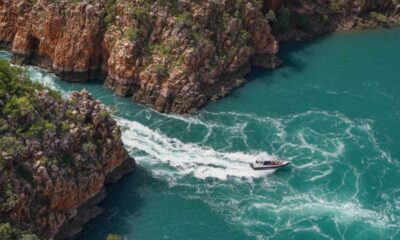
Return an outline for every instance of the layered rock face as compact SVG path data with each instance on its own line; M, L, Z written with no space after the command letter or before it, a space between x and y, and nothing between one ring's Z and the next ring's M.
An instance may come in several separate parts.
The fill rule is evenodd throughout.
M202 106L210 99L217 99L225 95L232 89L242 84L246 80L242 77L249 72L249 59L258 55L270 60L269 66L274 67L280 63L274 56L278 50L278 45L271 34L268 22L264 18L256 1L222 0L224 1L166 1L164 5L161 0L150 3L143 1L132 1L128 7L117 4L118 17L106 33L104 42L106 46L113 46L108 59L106 68L109 75L106 84L114 89L120 95L132 95L135 101L143 103L151 103L158 111L175 112L182 113L197 109Z
M0 41L9 47L14 56L14 62L34 64L52 69L64 79L71 81L82 81L101 76L104 72L107 76L106 85L115 91L118 95L131 97L138 102L151 105L159 111L183 113L193 111L204 105L209 99L217 99L225 95L232 89L245 82L244 75L248 73L251 61L257 66L276 67L281 63L275 56L278 50L278 45L271 33L268 23L261 11L261 4L255 0L227 0L215 1L211 0L199 1L177 0L170 1L156 0L112 0L82 1L63 0L54 2L49 0L2 0L0 4Z
M105 85L121 96L131 97L134 101L153 106L157 111L183 113L195 111L209 101L218 99L245 82L244 76L248 73L251 65L272 68L278 67L281 63L276 56L278 44L274 36L281 40L297 40L314 37L318 34L357 27L372 27L378 25L399 24L399 2L395 0L388 1L384 0L315 0L311 1L297 0L205 0L201 1L185 0L61 0L57 1L45 0L1 0L0 5L0 45L9 48L14 55L14 62L34 64L52 69L66 81L85 81L93 78L106 77Z
M100 19L94 6L86 4L76 4L59 1L16 1L6 0L0 2L0 40L5 45L9 45L10 49L14 55L14 62L32 64L52 69L64 79L74 81L86 80L94 77L101 61L101 52L99 48L101 41L99 38L100 28Z
M18 70L10 68L6 63L0 61L0 198L0 224L7 223L19 229L34 233L44 240L53 237L57 239L64 239L80 231L81 226L101 212L95 205L105 196L104 189L104 183L115 181L133 169L135 163L133 159L129 157L120 138L120 130L103 105L96 101L85 91L72 93L70 100L65 100L57 93L29 82Z

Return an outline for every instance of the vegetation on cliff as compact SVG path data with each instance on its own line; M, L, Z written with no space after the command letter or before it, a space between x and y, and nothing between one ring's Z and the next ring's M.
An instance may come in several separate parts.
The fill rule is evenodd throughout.
M195 111L211 100L215 100L226 95L232 90L245 82L244 76L249 72L251 66L274 68L279 66L281 62L276 56L278 49L278 40L297 40L314 37L318 34L346 29L399 24L399 12L400 6L398 0L361 0L357 1L343 0L208 0L198 1L176 0L61 0L57 1L45 0L8 0L0 2L0 33L0 44L9 47L13 55L14 62L33 64L52 69L66 81L85 81L92 78L106 77L105 85L121 96L131 97L135 102L152 105L157 111L184 113Z
M371 28L381 26L392 26L400 24L400 1L396 0L389 1L381 0L362 0L358 1L342 0L332 0L328 1L320 0L313 0L309 1L299 0L286 1L282 0L271 0L269 1L264 1L264 9L272 27L274 35L280 40L298 40L306 38L311 38L318 34L330 32L337 30L347 30L357 28Z
M188 1L176 0L172 1L158 0L114 0L80 1L63 0L55 2L47 0L39 0L34 3L24 0L0 2L0 11L7 12L0 20L0 40L6 43L14 54L13 60L17 63L28 63L51 68L65 80L82 81L97 77L105 72L107 76L106 85L115 91L118 95L131 97L138 102L151 105L159 111L184 113L198 109L209 101L226 95L229 91L245 82L244 75L248 73L251 60L260 55L264 56L265 63L258 60L257 64L275 68L280 63L274 55L278 52L277 44L270 32L270 28L261 11L261 1L257 0Z
M253 55L264 54L265 58L272 59L270 66L275 67L273 55L277 52L276 42L270 33L270 29L261 12L261 1L251 0L244 1L236 0L212 1L165 1L161 0L145 1L111 0L107 2L105 19L107 27L103 40L110 49L106 66L109 74L105 84L122 96L132 96L135 101L146 104L151 104L159 111L184 113L198 109L209 100L221 97L245 81L242 77L249 71L248 64Z
M26 239L35 239L33 235L28 235L18 229L35 233L42 238L49 238L59 234L65 224L75 217L77 208L98 194L106 181L115 179L115 170L122 167L124 173L133 167L134 162L127 154L120 139L120 131L115 122L109 115L106 109L98 102L93 100L87 92L74 92L69 100L62 98L60 94L30 81L20 68L11 67L6 61L0 61L0 236L1 240Z
M38 236L37 235L28 233L14 227L9 223L0 223L0 239L5 240L40 240Z
M159 111L185 113L198 109L209 101L218 99L245 82L243 76L249 72L250 65L274 68L281 64L277 58L278 46L276 39L283 40L303 39L334 30L399 24L400 1L368 0L353 1L347 0L291 0L205 0L201 1L169 0L5 0L0 2L0 45L8 47L13 54L14 62L34 64L52 69L64 79L74 81L82 81L98 77L105 72L107 76L105 84L121 96L131 97L138 102L151 105ZM77 208L98 194L106 181L116 179L114 173L118 168L131 169L134 163L127 155L120 139L120 131L104 107L86 92L73 93L69 100L63 99L60 94L30 81L21 69L9 66L7 62L0 62L0 239L35 239L36 236L23 231L33 232L44 239L66 231L63 226L76 216Z

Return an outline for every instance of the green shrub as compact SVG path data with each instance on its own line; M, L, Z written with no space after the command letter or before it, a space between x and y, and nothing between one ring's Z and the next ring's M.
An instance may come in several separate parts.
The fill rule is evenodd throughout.
M126 38L130 41L134 41L139 40L142 38L143 34L143 32L139 29L131 27L130 27L125 31L124 36Z
M109 112L107 111L101 111L100 114L101 117L103 121L104 121L111 117Z
M36 235L32 234L22 234L19 240L40 240Z
M116 3L115 0L108 0L105 7L105 13L106 13L104 21L105 23L106 28L108 27L114 22L117 15Z
M152 69L152 72L156 74L157 76L157 77L161 78L169 76L168 75L168 70L164 65L160 64L155 64Z
M0 60L0 98L3 102L7 102L9 100L9 96L21 97L31 94L35 88L31 81L27 79L25 74L21 68L13 67L9 63L4 60Z
M3 223L5 224L0 224L0 239L3 240L15 240L17 239L19 234L18 233L16 229L12 228L12 226L8 223Z
M62 133L66 133L69 132L70 128L69 124L66 122L62 122L61 125L61 129Z
M58 102L61 102L63 100L62 95L58 92L53 90L49 90L49 94L52 98ZM41 84L38 85L42 86Z
M192 18L191 14L188 12L184 12L180 14L175 16L176 22L184 26L185 26L189 27L193 25Z
M8 155L13 156L15 156L24 151L24 146L16 137L12 136L3 136L1 137L0 138L0 152L4 152Z
M42 156L39 160L39 161L42 165L46 165L49 161L49 160L46 156Z
M381 13L375 12L371 12L369 16L370 16L370 18L375 20L381 23L386 23L388 20L387 16L386 16Z
M177 0L157 0L157 2L158 2L160 6L165 7L167 7L170 11L175 12L179 9L177 9L178 4Z
M90 142L86 143L84 143L82 147L83 151L87 153L91 153L95 151L96 151L96 145Z
M8 223L1 223L0 226L0 239L3 240L40 240L36 235L23 232L20 230L16 228L15 228Z
M146 8L143 6L137 6L132 9L132 13L134 17L138 22L139 23L144 23L146 20L147 13L146 12Z
M73 111L70 109L69 109L65 111L65 114L64 114L67 119L73 119L74 117Z
M3 119L0 119L0 134L4 133L10 130L10 126L9 126L8 122Z
M239 34L240 34L240 38L246 41L251 37L251 35L248 31L244 30L241 30Z
M150 51L154 54L158 54L166 57L170 57L168 56L171 55L172 50L179 46L178 45L177 42L173 41L167 41L169 42L164 42L161 44L155 44L150 46Z
M17 120L23 119L24 118L29 114L30 114L35 110L33 105L32 104L32 100L27 97L28 96L19 97L13 96L7 103L4 110L5 114L9 114L13 118Z
M37 121L29 128L29 129L26 134L27 136L32 137L41 138L43 137L45 133L55 133L57 128L55 124L46 120L41 119Z
M350 0L331 0L330 3L329 7L331 11L335 12L339 12L348 4Z

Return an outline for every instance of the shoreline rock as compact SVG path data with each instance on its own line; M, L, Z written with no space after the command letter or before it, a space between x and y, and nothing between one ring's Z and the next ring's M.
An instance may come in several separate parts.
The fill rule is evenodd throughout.
M89 220L101 213L101 209L97 207L97 203L105 197L104 185L108 183L114 183L134 169L135 163L134 159L130 157L122 142L120 130L103 105L92 97L87 91L72 92L70 99L63 99L59 93L30 82L19 68L12 67L6 61L0 61L0 82L3 87L0 92L0 162L0 219L0 225L8 224L14 227L15 235L21 235L21 231L35 234L42 239L62 239L69 238L80 231Z
M86 225L89 221L93 219L102 213L104 210L97 205L108 196L104 185L99 192L94 196L81 205L76 211L76 215L63 225L58 233L54 236L54 240L72 239L83 230L84 225ZM113 184L117 182L126 175L133 172L135 167L135 161L124 161L122 164L111 172L107 174L105 184Z
M0 40L10 45L14 63L31 64L50 69L66 81L80 82L101 76L103 72L107 75L105 84L121 96L131 97L134 101L153 106L157 111L167 112L186 113L196 111L210 100L226 95L228 80L224 76L234 75L249 64L253 55L273 56L278 52L278 46L256 0L236 1L230 0L216 1L208 0L200 2L180 1L165 4L160 1L97 0L92 3L85 1L80 2L65 0L55 3L49 0L39 0L34 4L27 0L5 0L0 5L0 12L7 13L0 17ZM274 56L266 66L276 66ZM233 79L230 86L239 86L237 79Z
M400 26L400 5L389 1L368 1L368 0L340 2L318 0L311 2L298 3L302 1L286 2L282 0L270 0L265 2L271 2L269 6L273 16L271 23L273 29L273 33L279 42L302 41L308 41L313 40L321 36L335 32L356 30L359 29L369 29L381 27L391 27ZM279 23L284 20L290 22L283 26ZM270 11L267 15L271 15Z
M199 2L180 0L169 4L162 1L112 0L81 1L63 0L55 2L48 0L39 0L34 2L27 0L5 0L0 3L0 46L11 49L14 63L37 65L49 69L66 81L81 82L96 78L105 79L105 85L114 91L117 95L131 98L136 102L149 105L161 112L190 113L196 111L210 101L226 95L230 91L242 84L246 73L243 69L250 64L256 67L276 68L282 64L277 55L279 48L278 41L291 41L310 40L322 35L335 31L395 24L400 24L400 6L392 2L379 1L335 2L320 0L313 1L255 0L236 1L232 0L213 1L207 0ZM231 81L225 76L235 76ZM239 72L245 73L239 76Z

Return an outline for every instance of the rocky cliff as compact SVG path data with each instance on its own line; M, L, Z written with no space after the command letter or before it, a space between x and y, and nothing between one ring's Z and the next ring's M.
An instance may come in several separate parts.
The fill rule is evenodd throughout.
M271 33L269 25L261 11L261 6L258 0L225 0L217 1L209 0L199 1L177 0L107 0L85 1L62 0L58 1L42 0L1 0L0 5L0 41L14 53L14 62L32 64L52 69L67 81L83 81L103 75L107 76L105 84L119 95L131 97L138 102L151 105L159 111L183 113L198 109L211 99L217 99L227 94L232 89L245 82L243 76L249 72L251 59L255 59L253 64L275 68L280 62L275 56L278 50L278 45Z
M114 90L118 95L130 97L136 102L152 105L157 111L184 113L196 110L211 100L217 100L245 82L244 76L248 73L251 65L272 68L279 66L281 62L276 56L278 45L277 40L297 40L336 30L379 25L398 24L398 2L383 0L315 0L311 1L297 0L205 0L201 1L185 0L57 0L0 0L0 45L11 50L15 62L39 65L51 69L67 81L85 81L89 79L106 77L105 85Z
M279 41L288 41L310 39L330 32L356 29L375 28L381 26L391 26L400 25L400 1L396 0L360 0L356 1L350 0L314 0L310 1L298 0L265 0L263 9L273 29L273 33Z
M20 70L10 67L8 63L0 61L0 239L5 240L19 239L27 232L34 233L42 239L48 239L52 237L56 239L64 239L80 231L81 226L100 212L96 205L105 195L104 183L117 181L121 176L132 170L134 166L134 160L129 157L120 139L120 130L103 105L96 101L86 92L73 92L69 100L63 99L58 93L44 88L37 84L32 84Z

